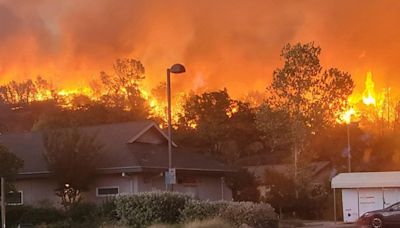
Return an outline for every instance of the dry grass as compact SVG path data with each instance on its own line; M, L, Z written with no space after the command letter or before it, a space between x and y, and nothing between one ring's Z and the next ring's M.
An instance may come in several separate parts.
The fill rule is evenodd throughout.
M219 219L210 219L212 220L196 221L185 224L179 225L167 225L159 224L150 226L149 228L229 228L233 227L231 226L225 222Z

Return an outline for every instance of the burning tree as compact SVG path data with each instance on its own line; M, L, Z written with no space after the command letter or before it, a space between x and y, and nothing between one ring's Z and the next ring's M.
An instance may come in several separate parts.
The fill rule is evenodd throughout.
M136 113L143 118L147 118L149 110L145 100L140 89L140 84L145 77L145 69L141 62L137 60L133 59L118 59L113 66L114 72L113 76L104 72L100 72L100 78L106 90L106 94L102 98L107 104L125 108Z

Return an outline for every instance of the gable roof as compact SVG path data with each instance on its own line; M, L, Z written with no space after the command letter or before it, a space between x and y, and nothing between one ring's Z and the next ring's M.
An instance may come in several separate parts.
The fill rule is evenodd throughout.
M152 128L153 128L158 132L159 132L162 137L166 140L168 141L169 139L168 135L157 126L154 122L148 121L148 125L142 128L142 130L135 135L130 139L128 141L129 143L133 143L137 140L144 134ZM172 146L177 147L177 146L172 140Z
M148 130L155 126L161 134L162 131L150 121L139 121L135 122L131 122L83 127L79 129L86 134L95 134L98 142L102 144L103 148L99 153L99 160L98 167L99 171L107 173L120 172L141 172L148 169L167 169L168 165L168 150L166 142L162 144L155 144L136 142L139 137L145 133L144 129ZM21 175L42 174L48 174L49 172L44 154L46 150L44 146L42 132L39 131L35 132L12 134L5 134L0 136L0 143L8 147L11 152L15 154L20 158L24 160L24 166L20 172ZM214 171L222 172L233 171L229 167L215 160L200 154L193 149L173 147L172 158L173 167L183 170ZM166 137L165 133L160 136Z

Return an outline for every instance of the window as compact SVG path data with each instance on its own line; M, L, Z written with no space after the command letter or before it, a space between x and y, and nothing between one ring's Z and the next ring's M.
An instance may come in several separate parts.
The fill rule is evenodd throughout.
M119 187L98 187L97 190L96 194L98 197L105 196L113 196L119 194Z
M197 185L199 182L198 178L197 178L193 176L178 176L177 181L178 184L189 185Z
M7 205L22 205L23 203L23 195L22 191L14 191L7 193L6 198Z

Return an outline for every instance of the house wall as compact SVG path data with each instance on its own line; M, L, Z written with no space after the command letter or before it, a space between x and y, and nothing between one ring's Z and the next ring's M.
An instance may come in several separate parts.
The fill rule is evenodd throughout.
M56 206L60 205L60 201L59 197L55 195L55 190L57 186L55 181L51 179L26 179L22 180L18 180L13 183L17 191L22 191L23 204L29 205L40 206Z
M88 191L83 193L82 195L85 200L96 203L100 203L108 199L106 196L97 196L97 187L119 187L119 194L134 194L139 192L152 191L165 191L166 187L164 181L164 177L159 174L151 175L142 175L138 174L134 175L129 175L114 174L110 175L98 176L90 186ZM29 179L25 180L18 180L14 183L17 191L23 191L23 203L27 205L33 205L37 206L44 205L61 206L59 197L55 195L56 183L54 180L48 179ZM222 182L220 177L216 176L197 176L198 183L194 184L178 184L174 185L174 191L181 192L202 200L232 200L232 191Z
M221 177L215 176L197 176L198 183L192 184L174 184L174 191L181 192L202 200L213 200L211 201L220 200L232 200L232 192L221 179ZM139 186L140 191L149 191L166 190L165 182L164 181L164 177L159 174L154 174L156 175L144 177L140 177Z

